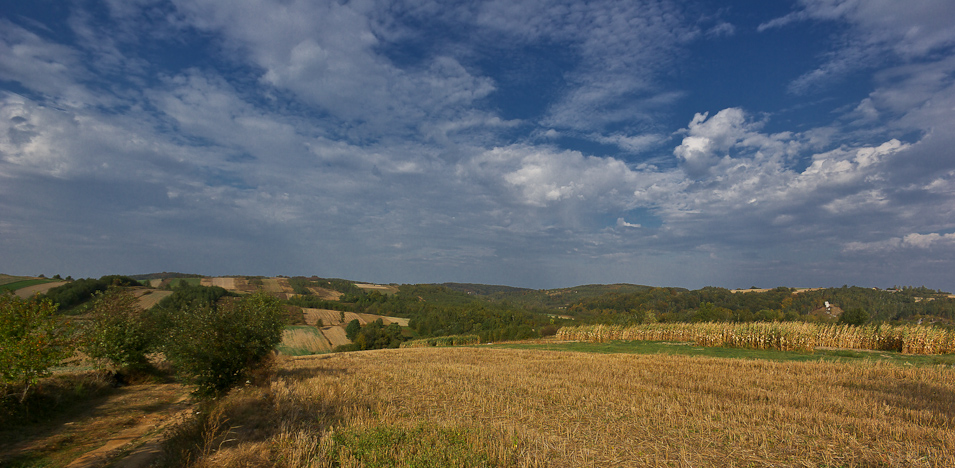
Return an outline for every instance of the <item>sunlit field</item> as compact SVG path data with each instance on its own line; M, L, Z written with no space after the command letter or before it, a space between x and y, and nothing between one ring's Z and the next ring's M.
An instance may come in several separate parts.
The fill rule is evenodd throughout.
M468 348L414 348L291 358L282 361L270 383L236 390L185 435L184 441L199 435L204 447L188 456L198 466L237 466L254 463L294 466L670 466L955 467L955 371L949 366L919 367L867 363L791 362L657 355L606 354L472 347Z

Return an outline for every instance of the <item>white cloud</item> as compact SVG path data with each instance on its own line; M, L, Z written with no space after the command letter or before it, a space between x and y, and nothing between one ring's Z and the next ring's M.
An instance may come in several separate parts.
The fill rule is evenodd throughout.
M845 22L850 26L841 47L834 49L825 64L795 80L790 87L793 92L802 93L861 68L869 68L885 62L890 55L907 61L925 57L937 51L955 46L955 30L951 26L955 21L955 4L947 0L923 0L915 2L902 2L891 0L801 0L802 9L760 25L759 31L785 26L796 21L812 20Z
M693 178L703 178L711 173L711 169L720 164L732 164L732 158L744 155L758 160L768 157L789 158L798 154L806 145L802 142L803 137L786 132L775 134L765 134L758 132L763 123L750 121L743 110L738 108L729 108L720 111L710 119L708 113L697 113L684 131L687 135L682 142L673 152L688 175Z
M196 27L221 33L226 45L263 70L262 81L283 90L287 90L350 125L367 126L370 133L377 137L383 134L414 134L424 121L456 121L466 107L485 97L495 89L491 79L472 75L452 56L436 55L422 67L398 67L375 49L383 45L373 29L376 5L372 2L331 2L248 0L242 2L207 0L201 2L177 2L184 17Z
M638 228L643 227L639 224L626 222L624 218L621 217L617 219L617 226L620 227L634 228Z
M5 19L0 18L0 80L18 82L27 89L44 95L60 105L73 106L83 106L99 104L104 101L102 97L94 95L79 84L78 79L90 76L81 53L72 48L51 42Z
M566 91L560 99L552 105L542 120L543 125L589 133L595 130L602 130L608 125L625 122L631 124L636 120L648 121L652 113L683 95L662 87L658 75L672 63L683 45L698 36L698 28L685 20L679 7L667 1L644 0L625 4L609 1L586 2L560 1L513 2L509 1L492 1L481 5L477 23L522 43L553 44L566 48L577 63L573 71L565 77Z
M552 149L526 146L512 146L492 149L474 158L465 165L459 166L458 172L461 177L473 177L489 178L516 193L518 202L532 206L541 207L563 202L585 202L589 209L603 210L611 208L621 208L632 204L632 195L635 188L642 183L640 176L621 161L613 158L588 157L576 151L556 151Z
M926 234L914 233L910 233L900 237L895 237L883 240L868 242L852 242L848 243L844 246L844 250L850 252L883 252L896 251L902 249L907 249L928 250L936 247L947 248L955 247L955 233L944 234L938 233L930 233Z

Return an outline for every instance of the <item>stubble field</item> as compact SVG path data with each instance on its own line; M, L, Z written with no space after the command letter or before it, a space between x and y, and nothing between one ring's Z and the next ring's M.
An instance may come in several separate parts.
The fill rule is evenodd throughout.
M240 389L223 401L219 426L241 428L205 438L223 441L219 450L200 459L198 466L238 466L250 460L281 466L371 466L378 456L420 465L423 456L444 466L472 466L476 459L484 466L668 466L955 467L955 371L950 367L903 367L894 365L784 362L657 355L602 354L475 347L385 350L287 359L269 386Z

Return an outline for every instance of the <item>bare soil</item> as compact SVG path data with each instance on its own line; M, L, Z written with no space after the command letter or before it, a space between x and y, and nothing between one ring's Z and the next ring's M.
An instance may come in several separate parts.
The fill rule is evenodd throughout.
M173 423L186 417L192 409L186 388L178 383L132 385L119 388L110 394L92 401L78 411L69 411L62 417L42 423L3 431L0 444L0 465L60 467L85 467L104 466L129 457L130 462L112 465L131 467L147 466L159 450L162 431Z
M132 290L133 294L139 299L138 303L139 307L145 310L150 308L157 304L166 297L173 294L173 291L161 290L144 288Z
M61 281L59 282L54 282L39 284L19 289L14 293L22 299L27 299L38 293L43 294L55 287L63 285L67 283L66 281Z

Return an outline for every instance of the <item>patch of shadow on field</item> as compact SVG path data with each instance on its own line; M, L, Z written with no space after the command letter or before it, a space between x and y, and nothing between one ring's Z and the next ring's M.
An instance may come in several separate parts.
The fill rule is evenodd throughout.
M322 368L310 367L308 368L304 368L282 369L277 372L277 376L296 379L306 379L321 376L331 376L345 375L350 372L344 368Z
M886 405L916 411L929 411L936 414L944 415L945 419L949 421L955 421L955 398L955 391L937 385L915 382L901 381L899 382L865 382L846 384L844 386L881 395Z

